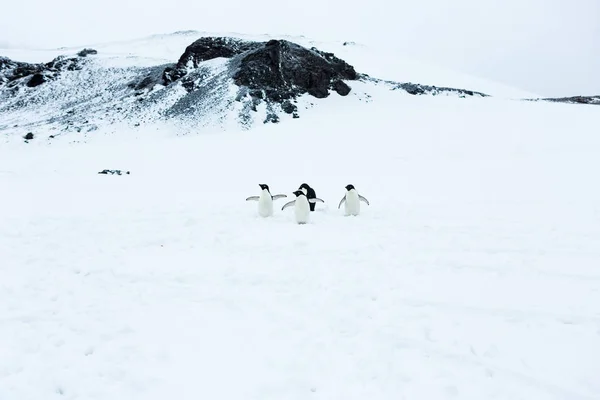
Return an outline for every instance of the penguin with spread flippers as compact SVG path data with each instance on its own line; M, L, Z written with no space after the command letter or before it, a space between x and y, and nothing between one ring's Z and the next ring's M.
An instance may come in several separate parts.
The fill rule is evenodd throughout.
M325 202L321 199L316 197L316 193L315 190L306 183L301 184L298 190L304 191L303 192L309 201L310 210L311 212L315 210L316 202L320 202L323 203ZM315 202L310 202L310 199L315 199Z
M289 207L294 206L295 220L297 224L305 224L309 222L310 218L310 204L316 202L316 198L308 199L304 192L300 190L298 190L292 193L296 196L296 199L289 202L285 204L282 208L282 211Z
M288 197L284 194L271 195L268 184L259 184L260 189L261 187L261 192L259 196L251 196L245 199L248 201L258 201L258 214L262 217L268 217L273 215L273 201L278 199Z
M351 215L356 216L360 214L360 203L361 201L369 205L370 205L369 201L364 197L358 193L353 185L351 183L345 187L346 191L345 195L341 200L338 206L338 210L342 204L345 204L345 216Z

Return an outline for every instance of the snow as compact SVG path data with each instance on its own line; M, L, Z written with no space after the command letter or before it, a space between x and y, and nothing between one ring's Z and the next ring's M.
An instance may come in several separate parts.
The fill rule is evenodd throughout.
M84 47L96 49L99 54L90 57L101 60L107 67L152 66L176 62L188 46L201 37L212 36L232 37L256 41L267 41L273 39L284 39L308 47L316 47L321 50L331 52L354 66L358 72L365 73L377 78L439 86L453 87L483 92L496 97L507 98L539 98L538 94L501 84L488 79L476 77L413 59L392 46L369 43L323 41L303 36L275 35L266 34L260 35L252 35L235 32L182 31L169 34L154 35L134 40L92 44ZM0 54L17 61L32 62L47 62L60 55L76 55L83 47L53 49L0 49Z
M243 131L203 129L187 136L168 124L142 126L113 133L98 131L81 144L64 135L50 141L16 139L0 146L0 271L0 399L325 399L596 399L600 397L600 190L598 184L600 138L593 129L600 117L600 107L562 104L405 95L374 87L368 103L334 95L318 101L300 117ZM259 218L255 203L243 199L259 193L258 183L268 183L273 193L290 193L307 181L322 199L307 225L295 225L293 212L280 211L286 199L276 200L273 218ZM337 205L349 182L370 201L358 217L345 217ZM103 169L130 170L130 175L97 175Z

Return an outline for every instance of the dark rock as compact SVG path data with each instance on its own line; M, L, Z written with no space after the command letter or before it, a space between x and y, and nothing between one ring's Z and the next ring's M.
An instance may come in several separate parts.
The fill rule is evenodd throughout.
M288 100L287 100L283 102L281 106L283 111L287 113L287 114L291 114L297 111L297 106L293 104Z
M163 73L164 84L169 84L186 76L191 69L197 68L201 62L219 57L230 58L235 65L240 65L232 76L236 85L248 88L251 97L280 103L307 93L318 98L326 98L331 88L341 95L347 95L351 88L342 80L357 80L358 76L354 68L331 53L323 52L315 48L308 49L296 44L283 40L271 40L265 43L243 41L238 39L226 38L204 37L188 46L175 67L166 68ZM193 81L183 81L183 86L189 91L195 90L196 86ZM292 109L286 105L287 111Z
M198 68L199 63L219 57L230 58L234 56L256 48L261 45L259 43L246 41L239 39L220 37L204 37L197 40L187 47L175 66L166 68L163 74L163 79L165 84L169 84L183 77L187 74L189 69L193 69Z
M57 78L63 71L73 71L81 69L82 65L78 58L67 58L60 56L49 62L44 64L33 64L13 61L5 57L0 57L0 86L5 83L10 87L17 87L19 79L30 77L25 84L29 87L36 87L48 81Z
M230 58L234 56L260 47L260 43L246 41L239 39L220 37L204 37L199 39L187 47L185 51L179 59L176 68L183 69L188 67L197 68L199 63L205 61L221 57L226 58Z
M184 77L187 73L185 70L181 70L176 68L177 67L167 67L164 71L162 77L164 84L167 85L180 79Z
M13 82L24 77L32 75L43 71L43 64L32 64L20 62L17 62L5 57L0 57L0 85L8 83Z
M63 56L59 56L51 61L45 64L45 69L55 72L64 71L73 71L82 69L82 64L79 58L67 58Z
M136 91L149 90L153 88L157 84L161 84L165 81L164 77L167 70L173 67L174 64L169 64L165 69L165 65L161 65L152 67L145 68L140 71L140 76L138 77L128 84L128 87Z
M434 96L444 92L447 92L456 94L460 97L473 96L485 97L489 97L489 95L480 92L476 92L471 90L459 89L455 88L441 87L425 85L410 83L396 83L392 90L403 90L413 95L432 95Z
M28 132L24 137L25 140L30 140L34 139L34 134L32 132Z
M29 87L35 87L40 85L47 81L45 75L38 73L36 73L29 79L26 85Z
M596 96L577 96L557 98L550 98L532 99L535 100L541 100L545 101L565 103L572 104L583 104L596 105L600 105L600 95ZM531 98L526 100L532 100Z
M273 123L278 123L279 121L279 117L274 113L267 113L266 117L264 121L265 124L270 122Z
M106 169L99 172L97 173L100 174L122 175L122 171L120 170L110 170ZM130 171L126 171L125 174L128 175L130 174Z
M147 87L151 86L154 82L154 81L150 76L146 77L136 85L134 85L134 89L138 90L147 88Z
M353 67L342 60L337 58L331 53L322 52L314 48L308 49L293 43L283 40L271 40L252 51L242 58L240 68L234 76L235 83L239 86L245 86L251 89L260 89L268 100L279 102L294 98L306 93L318 98L327 97L333 82L344 80L357 80L357 75Z
M76 54L81 57L85 57L89 55L95 55L98 53L97 50L89 48L85 48Z
M345 96L349 94L351 90L349 86L344 82L340 80L333 82L332 88L340 95Z

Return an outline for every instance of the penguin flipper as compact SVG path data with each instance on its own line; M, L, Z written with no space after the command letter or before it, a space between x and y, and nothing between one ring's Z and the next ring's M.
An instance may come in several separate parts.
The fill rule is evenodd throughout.
M272 196L272 200L276 200L278 199L287 197L287 195L285 194L279 194Z
M246 197L246 201L254 200L257 201L259 200L259 196L251 196L247 198Z
M368 205L370 205L369 201L364 197L362 195L358 195L359 199L360 200L364 202Z
M346 201L346 197L344 196L341 200L338 206L338 210L340 208L342 204Z
M318 198L314 197L316 198L312 198L308 200L311 203L315 203L319 202L324 203L324 201L322 199Z
M295 204L296 200L293 200L285 204L282 208L283 211L284 209L289 207Z

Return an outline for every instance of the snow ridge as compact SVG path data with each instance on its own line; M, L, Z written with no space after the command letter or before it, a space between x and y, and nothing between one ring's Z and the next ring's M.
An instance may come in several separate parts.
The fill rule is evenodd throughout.
M63 55L47 64L18 63L3 57L0 67L0 112L3 116L0 131L7 134L45 131L47 137L55 137L68 133L77 133L83 138L102 127L124 124L131 127L167 121L172 121L189 131L196 131L207 127L224 129L233 128L249 129L260 123L276 123L287 116L298 119L303 112L298 107L311 108L305 98L323 99L333 92L346 97L359 82L367 83L365 90L377 80L363 73L357 73L353 67L330 52L321 51L314 47L308 48L286 40L272 40L260 42L224 37L202 37L188 46L177 63L161 63L149 65L136 65L129 61L130 57L104 55L96 50L88 48L70 56ZM460 97L486 95L475 91L386 81L389 90L400 90L413 94L437 94L442 92Z

